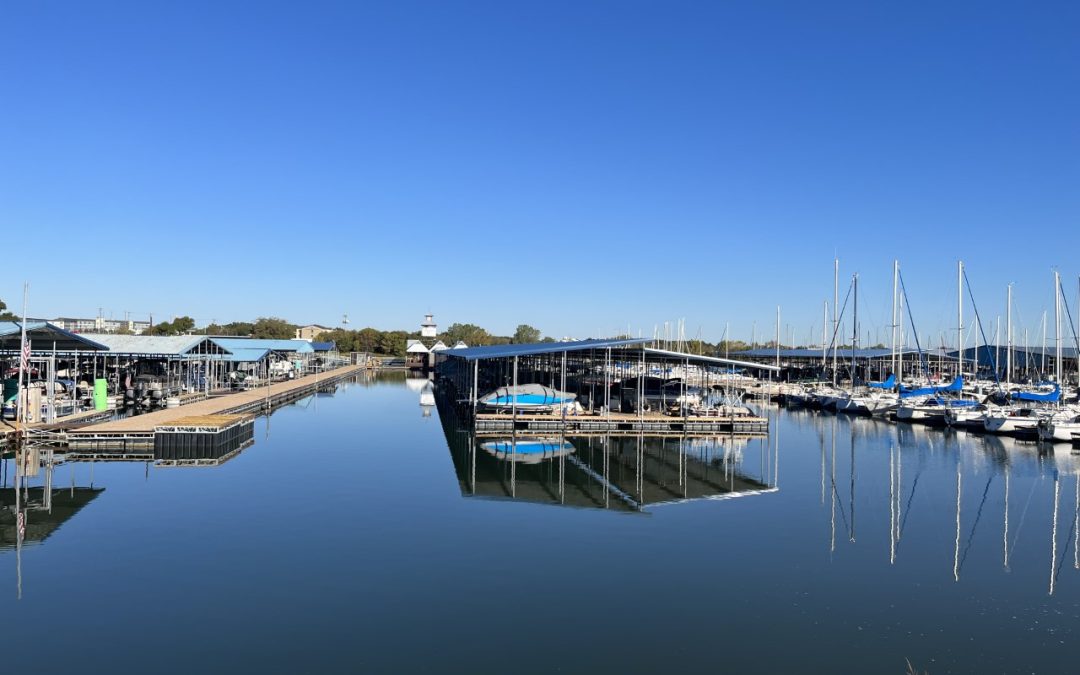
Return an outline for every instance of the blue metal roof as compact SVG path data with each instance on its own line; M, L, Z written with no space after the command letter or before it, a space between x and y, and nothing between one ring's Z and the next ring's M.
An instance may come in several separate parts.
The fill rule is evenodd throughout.
M312 348L316 352L325 352L334 351L336 348L336 344L334 341L330 341L320 342L314 341L310 343Z
M225 338L224 338L216 337L211 340L231 353L234 349L248 349L257 348L280 352L310 353L314 351L310 343L304 340L286 339Z
M481 346L456 349L449 349L436 352L441 356L453 357L471 361L480 359L503 358L595 349L602 349L632 346L653 342L653 338L636 338L634 339L592 339L576 341Z
M260 361L270 353L270 349L260 348L237 348L229 349L229 353L213 357L216 360L235 363L254 363Z

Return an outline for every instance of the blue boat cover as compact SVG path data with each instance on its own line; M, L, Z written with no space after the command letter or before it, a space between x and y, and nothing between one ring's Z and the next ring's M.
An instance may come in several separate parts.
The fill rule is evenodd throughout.
M1053 391L1045 393L1040 393L1025 391L1011 393L1012 400L1035 402L1055 402L1059 400L1061 396L1060 386L1055 382Z
M886 380L882 382L869 382L868 386L872 388L885 389L893 389L896 385L896 379L895 374L890 374Z
M942 392L958 392L962 390L963 384L963 378L958 375L949 385L925 387L914 389L907 389L901 388L900 397L904 398L929 395Z

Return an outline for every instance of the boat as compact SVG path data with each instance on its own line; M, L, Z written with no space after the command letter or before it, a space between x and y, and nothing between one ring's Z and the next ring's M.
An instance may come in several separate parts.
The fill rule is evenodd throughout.
M948 407L945 413L946 423L952 428L961 429L984 430L983 421L987 413L986 405L974 400L966 399L958 399L955 404Z
M886 416L898 409L900 402L897 394L887 391L874 391L859 395L853 394L845 399L838 399L837 406L837 412L841 413L868 416Z
M984 430L990 433L1008 435L1035 435L1039 419L1038 412L1035 408L1016 406L998 406L988 410L983 422Z
M1074 440L1074 434L1080 433L1080 412L1074 407L1070 406L1040 419L1037 424L1037 431L1039 440L1050 442L1070 442Z
M491 455L500 460L529 464L535 464L545 460L552 459L572 454L576 449L570 442L557 438L549 438L538 437L534 438L503 439L481 442L481 448Z
M576 399L576 395L560 391L538 384L526 384L522 385L501 387L478 399L480 405L498 410L549 411L555 408L572 404Z
M947 407L939 396L925 396L916 398L910 398L900 403L896 412L897 421L916 422L932 425L945 424Z

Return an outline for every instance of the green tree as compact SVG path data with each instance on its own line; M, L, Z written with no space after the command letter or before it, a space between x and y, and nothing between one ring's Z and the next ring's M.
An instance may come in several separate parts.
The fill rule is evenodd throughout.
M143 335L156 336L164 336L173 335L173 327L171 322L161 322L150 326L145 331L144 329Z
M7 310L7 306L4 301L0 300L0 320L9 321L17 321L22 320L16 316L12 313Z
M447 346L451 347L459 341L463 341L470 346L477 346L493 344L492 336L484 329L473 324L462 324L456 323L448 327L444 333L442 339Z
M526 344L539 342L541 337L541 332L536 328L526 324L518 325L512 338L512 342L516 344Z
M276 317L260 317L254 322L251 333L252 337L262 339L292 339L295 335L295 326L284 319Z
M188 316L182 316L173 320L172 325L174 334L184 334L189 333L195 329L195 320Z
M366 327L357 331L357 336L354 351L371 353L375 351L381 331L370 327Z

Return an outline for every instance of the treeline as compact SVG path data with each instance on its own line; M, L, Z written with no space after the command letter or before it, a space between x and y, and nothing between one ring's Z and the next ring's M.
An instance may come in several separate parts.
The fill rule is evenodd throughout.
M321 341L334 341L339 352L364 352L388 356L404 356L408 339L420 339L420 332L397 330L383 331L370 327L357 330L336 329L320 334L317 339ZM527 324L519 325L512 336L503 336L493 335L483 328L473 324L454 323L436 337L450 348L460 341L469 346L478 346L515 343L554 342L555 338L542 336L541 331Z
M248 337L263 339L291 339L295 337L296 325L284 319L276 317L261 317L252 322L234 322L226 324L210 324L201 328L196 328L194 318L182 316L173 320L154 324L143 332L143 335L169 336L194 334L201 335Z

